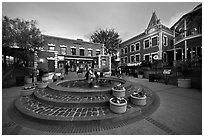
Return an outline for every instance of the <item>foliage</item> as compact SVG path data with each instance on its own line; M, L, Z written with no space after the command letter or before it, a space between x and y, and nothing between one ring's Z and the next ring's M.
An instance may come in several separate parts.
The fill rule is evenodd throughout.
M179 61L177 62L175 67L176 71L182 73L183 78L185 79L188 74L190 74L190 73L192 70L192 61L190 60L182 60L184 61Z
M137 92L133 92L133 94L132 95L136 97L145 97L145 94L147 94L143 91L142 91L138 93Z
M122 87L122 84L118 84L120 85L116 85L113 89L118 90L124 90L125 89L123 85Z
M126 102L124 98L120 98L116 97L112 99L112 101L113 103L122 104Z
M2 50L4 55L7 56L7 55L11 56L27 61L31 59L32 57L33 52L43 46L44 42L41 32L36 26L37 24L37 22L33 20L29 21L26 21L18 18L12 19L6 16L4 16L2 20ZM15 50L17 46L19 50Z
M91 36L91 41L95 43L97 43L104 44L105 48L105 52L111 54L111 55L115 55L117 53L117 49L119 49L119 45L121 42L122 41L120 37L119 39L119 34L117 32L116 33L114 29L104 29L106 30L98 29L100 30L96 30Z

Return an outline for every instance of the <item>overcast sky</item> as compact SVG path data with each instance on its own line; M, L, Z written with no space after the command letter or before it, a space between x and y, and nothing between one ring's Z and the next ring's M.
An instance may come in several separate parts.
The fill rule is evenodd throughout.
M103 3L95 2L97 3L84 2L86 3L79 2L75 3L67 2L52 3L48 2L31 3L21 2L16 3L8 2L3 2L2 7L2 14L7 16L11 18L16 18L16 17L27 20L37 20L38 26L43 34L73 39L81 38L87 41L89 40L91 34L96 30L100 28L104 29L107 28L114 28L116 32L118 32L123 41L128 39L141 33L146 29L151 17L153 12L156 11L156 16L160 19L162 24L166 25L167 27L171 27L181 16L190 11L196 6L201 3L195 2L169 2L160 3L156 2L146 2L142 3L134 2L123 3L121 2Z

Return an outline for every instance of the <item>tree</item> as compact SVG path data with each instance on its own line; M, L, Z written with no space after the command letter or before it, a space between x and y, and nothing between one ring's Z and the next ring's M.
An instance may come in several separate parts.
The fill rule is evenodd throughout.
M6 57L7 55L15 57L19 59L27 62L31 60L32 60L33 52L43 46L44 42L41 32L36 26L37 24L37 22L33 20L29 21L26 21L18 18L12 19L6 16L4 16L2 22L2 48L4 56L4 62L6 65ZM19 50L13 48L18 46Z
M114 29L104 29L106 30L98 29L100 30L96 30L91 36L91 41L95 43L97 43L104 44L105 48L105 52L111 54L113 56L115 56L117 52L117 50L119 47L119 45L121 42L122 41L120 37L119 39L119 34L117 32L116 33Z

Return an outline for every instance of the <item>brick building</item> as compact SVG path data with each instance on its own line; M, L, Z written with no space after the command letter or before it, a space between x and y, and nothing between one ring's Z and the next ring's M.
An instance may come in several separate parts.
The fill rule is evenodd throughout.
M161 23L157 16L155 12L153 12L152 16L148 25L144 32L140 34L121 43L119 47L120 49L121 66L132 66L140 64L143 60L150 61L151 63L154 59L154 56L157 55L159 60L161 60L164 62L168 62L173 61L173 58L167 58L167 51L173 48L173 31L171 30L167 27L162 24Z
M97 55L98 55L103 52L102 51L102 44L93 43L84 41L81 39L74 40L65 38L56 37L52 36L44 35L45 44L43 48L39 53L38 51L38 63L36 63L35 62L36 67L38 65L39 70L40 68L50 71L48 72L53 72L63 68L67 64L69 68L70 71L76 71L76 68L79 67L84 68L89 67L87 66L93 67L98 64L98 59Z

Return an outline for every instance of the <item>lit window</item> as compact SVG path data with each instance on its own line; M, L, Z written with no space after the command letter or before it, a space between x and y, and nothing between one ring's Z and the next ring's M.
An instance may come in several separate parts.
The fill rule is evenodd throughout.
M71 48L71 55L76 55L76 49L75 48Z
M93 54L92 50L88 50L88 56L94 56L91 54Z
M66 48L65 47L61 47L60 50L62 55L66 55Z
M163 45L166 46L168 45L168 40L167 36L163 36Z
M50 46L49 45L48 50L54 51L55 47L54 46Z

